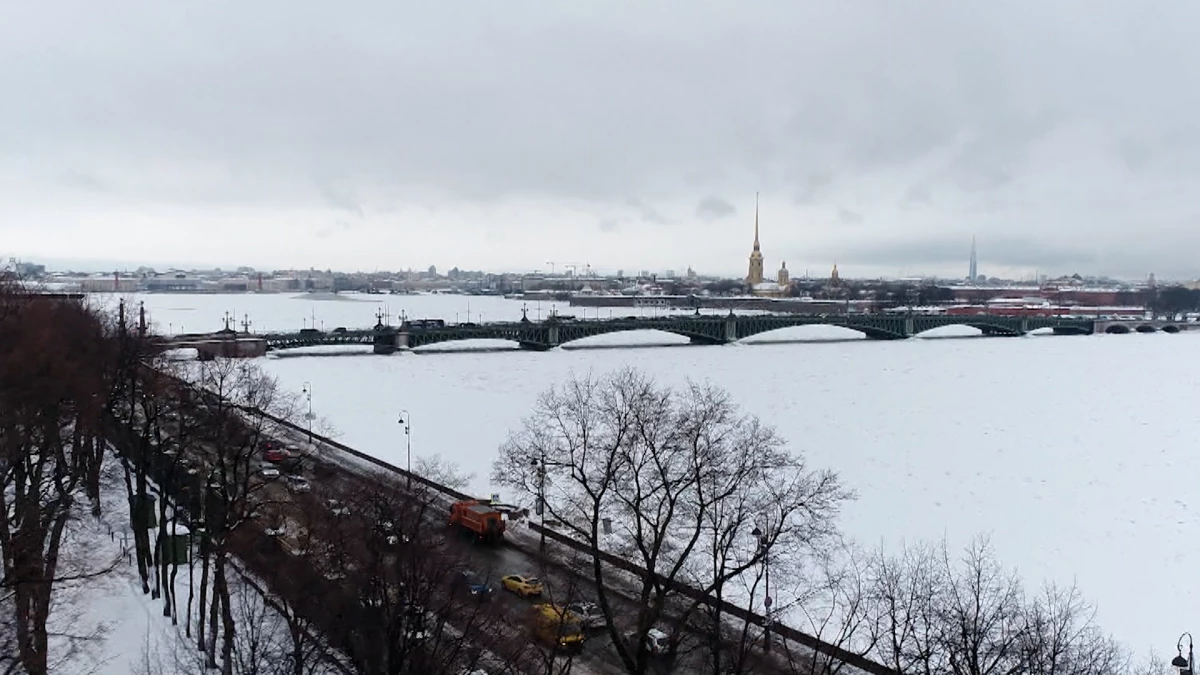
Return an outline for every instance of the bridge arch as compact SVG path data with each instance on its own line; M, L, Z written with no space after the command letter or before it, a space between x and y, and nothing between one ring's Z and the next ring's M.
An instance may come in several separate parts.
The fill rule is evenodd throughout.
M699 321L692 324L687 324L666 320L662 322L647 322L643 320L636 323L619 322L605 323L581 323L560 325L558 333L558 345L564 345L595 337L620 333L655 333L682 337L696 344L725 344L723 321Z
M1129 326L1122 324L1111 324L1106 327L1104 332L1107 334L1127 334L1131 332Z
M905 339L903 319L895 319L874 325L863 322L848 321L845 317L807 317L803 320L787 318L776 321L772 317L739 326L738 340L761 335L789 328L812 326L827 326L840 328L859 333L869 339L882 340Z
M660 346L664 344L673 344L682 339L678 344L686 344L690 342L705 342L705 338L700 338L680 332L667 330L660 328L631 328L624 330L616 330L586 335L570 335L562 336L560 344L574 349L599 348L612 346L629 347L638 347L643 343L647 345ZM610 342L602 338L619 335L623 337L619 342Z
M761 330L750 331L743 329L740 333L738 341L744 341L755 344L769 344L776 341L830 341L871 339L867 332L858 328L831 322L829 323L806 323L794 325L785 325L769 327ZM767 338L762 340L758 338Z
M419 344L409 349L415 353L438 352L475 351L483 352L490 351L500 351L508 349L515 349L520 346L520 342L514 339L469 337L453 340L444 340Z
M1162 326L1161 331L1165 333L1176 334L1182 330L1178 325L1169 324Z
M1136 327L1136 332L1141 333L1152 333L1157 332L1158 329L1155 326L1147 324L1141 324Z
M1003 325L986 322L964 320L956 323L945 324L936 328L956 326L971 328L978 330L985 336L1020 336L1025 334L1018 326ZM921 335L928 332L931 328L918 331L913 334L917 335Z

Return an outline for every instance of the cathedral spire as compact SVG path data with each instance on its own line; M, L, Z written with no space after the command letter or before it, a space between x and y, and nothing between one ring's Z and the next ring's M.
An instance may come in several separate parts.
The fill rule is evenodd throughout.
M753 251L760 251L759 234L759 193L756 191L755 214L755 230L754 234Z
M756 193L755 210L755 233L752 252L749 257L749 262L747 279L747 283L752 286L762 283L764 281L763 266L763 256L760 249L759 234L759 218L758 193Z

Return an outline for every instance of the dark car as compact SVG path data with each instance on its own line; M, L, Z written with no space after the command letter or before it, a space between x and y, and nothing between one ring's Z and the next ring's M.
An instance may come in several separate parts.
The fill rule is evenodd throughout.
M486 581L473 571L466 570L461 572L462 586L467 589L470 594L481 599L490 598L494 590Z

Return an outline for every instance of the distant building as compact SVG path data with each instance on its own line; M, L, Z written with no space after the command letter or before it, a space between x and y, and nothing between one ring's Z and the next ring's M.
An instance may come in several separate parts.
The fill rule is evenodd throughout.
M759 215L758 196L756 192L754 235L752 251L749 257L748 272L746 282L751 288L753 288L764 282L764 262L760 247L759 228Z
M978 277L977 268L977 257L976 240L973 235L970 252L969 263L969 270L967 278L968 281L973 283L977 281Z
M764 270L764 260L761 250L759 234L759 215L758 196L756 193L755 213L754 236L752 251L749 257L748 273L746 279L746 283L752 295L767 297L782 297L788 295L790 284L790 276L786 269L786 263L781 269L775 282L765 281Z

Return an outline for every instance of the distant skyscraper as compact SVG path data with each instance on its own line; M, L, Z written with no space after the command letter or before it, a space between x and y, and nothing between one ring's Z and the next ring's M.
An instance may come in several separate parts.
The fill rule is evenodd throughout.
M972 282L976 281L978 277L977 272L977 254L975 237L973 235L970 256L968 280Z

